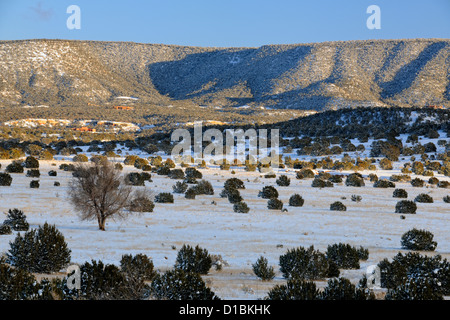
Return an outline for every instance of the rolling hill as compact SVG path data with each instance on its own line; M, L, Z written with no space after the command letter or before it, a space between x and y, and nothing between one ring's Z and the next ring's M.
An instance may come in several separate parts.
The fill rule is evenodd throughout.
M352 106L413 106L436 105L450 106L450 39L409 39L405 40L378 40L331 42L309 44L269 45L256 48L218 48L118 42L43 40L0 41L0 106L48 105L81 106L86 105L136 103L163 106L175 103L224 107L261 106L279 109L315 110L320 111Z

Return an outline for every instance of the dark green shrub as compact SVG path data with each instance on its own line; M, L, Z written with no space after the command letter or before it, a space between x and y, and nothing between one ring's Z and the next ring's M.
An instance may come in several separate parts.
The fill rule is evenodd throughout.
M258 196L263 198L264 199L278 198L278 191L272 186L266 186L259 192Z
M24 172L24 168L21 161L14 161L8 165L5 169L5 172L10 173L22 173Z
M331 264L323 253L321 253L312 246L306 249L302 247L291 249L288 250L286 254L280 256L279 261L280 269L285 279L296 278L301 278L314 280L323 279L330 276L337 276L336 273L336 269L333 269L333 275L330 275Z
M187 183L188 184L196 184L198 183L196 179L191 177L186 177L183 182Z
M39 162L36 158L32 156L29 156L25 159L24 164L25 168L29 168L29 169L33 168L34 169L38 169L39 167Z
M185 175L182 169L171 169L168 175L169 178L174 179L184 179L185 177Z
M289 186L290 184L290 179L285 175L281 175L276 181L277 185L280 186Z
M422 193L418 195L417 195L414 200L415 202L426 203L433 203L433 199L430 195Z
M437 186L440 188L450 188L450 182L446 181L440 181Z
M45 273L56 272L67 266L70 261L70 255L71 251L68 248L63 235L57 230L55 226L45 223L42 227L26 232L23 236L18 234L13 242L10 242L10 248L7 254L7 258L6 262L15 267L23 269L30 272Z
M175 269L180 269L186 272L193 272L201 274L207 274L212 266L212 261L211 257L206 249L201 249L198 245L194 248L189 245L184 245L178 252L175 265L174 266Z
M29 224L26 219L26 216L23 211L16 208L14 209L9 209L8 212L7 216L4 222L3 223L4 225L8 225L10 227L15 231L28 231L29 229Z
M443 197L443 201L446 203L450 203L450 196L448 195Z
M365 183L363 178L361 174L357 173L353 173L348 175L346 180L345 183L346 186L361 187L365 186Z
M214 190L210 182L206 180L201 180L193 187L192 187L195 191L197 195L212 195L214 194Z
M346 211L346 207L342 202L338 201L335 202L330 205L330 210L335 211Z
M370 175L369 173L369 178L370 182L374 182L378 181L378 176L375 174L371 173Z
M359 202L363 199L362 198L360 195L352 195L351 197L351 201L355 202Z
M402 200L398 202L397 202L395 210L396 213L402 213L411 214L415 214L417 209L417 205L412 201L406 200Z
M188 187L188 185L184 182L177 181L172 187L174 193L185 193Z
M412 250L434 251L438 243L433 240L434 235L430 232L425 230L421 230L414 228L403 234L401 238L401 242L402 248Z
M359 269L360 267L359 260L368 260L368 250L361 247L358 249L348 244L339 243L339 244L328 245L326 255L327 259L332 261L336 264L338 268L347 269Z
M255 275L263 281L268 281L272 280L275 276L274 268L273 267L268 265L268 261L265 257L261 256L260 256L257 261L253 264L252 265L252 269Z
M408 196L408 194L406 190L404 189L395 189L393 193L393 197L398 198L407 198Z
M233 207L233 211L239 213L247 213L249 212L249 208L245 202L241 201L239 202L234 203Z
M10 174L6 173L0 173L0 186L10 186L13 180Z
M185 170L185 174L186 178L201 179L203 178L202 173L195 168L193 167L187 167Z
M245 189L245 186L243 181L237 178L229 178L231 179L227 179L224 184L224 189L228 190L228 189L232 188L237 189Z
M384 179L381 179L377 181L373 184L373 187L378 188L395 188L395 186L396 186L394 182Z
M275 210L282 210L283 208L283 202L280 200L276 198L272 198L268 200L268 204L267 205L268 209Z
M152 182L151 178L151 174L148 172L141 172L140 174L143 180L147 181Z
M328 178L328 182L329 181L333 183L342 183L343 181L342 176L340 175L332 175Z
M174 201L173 195L171 193L163 192L156 195L155 200L155 202L160 203L173 203Z
M312 182L311 186L317 188L334 187L333 183L329 181L321 179L321 178L316 177Z
M161 275L156 275L151 284L151 293L154 298L160 300L217 300L218 298L213 291L207 287L201 276L197 273L184 271L179 269L170 270Z
M1 224L0 227L0 235L7 235L12 234L12 231L10 226L5 224Z
M286 284L281 285L277 285L268 292L268 296L264 299L269 300L320 300L320 293L313 281L308 281L298 278L293 278L288 280Z
M37 180L32 180L30 183L30 188L39 188L40 186L39 181Z
M29 177L39 178L40 176L40 171L37 169L30 169L32 170L27 170L26 176Z
M187 189L185 193L185 198L188 199L195 199L195 198L197 194L197 192L194 187L191 187Z
M49 176L57 176L57 172L54 170L50 170L48 173Z
M289 199L289 206L299 207L303 206L304 202L304 199L298 194L293 194Z
M337 279L329 279L326 286L321 294L321 299L324 300L366 300L371 299L371 296L365 292L365 290L361 288L358 288L354 285L347 279L342 277Z
M145 186L145 181L144 177L141 173L137 172L131 172L126 175L124 180L125 182L125 184L135 186Z
M59 166L60 171L61 170L66 171L73 171L75 170L75 166L72 164L68 164L64 163Z
M155 206L149 195L145 194L145 192L137 192L133 197L130 202L128 206L127 205L128 210L135 212L153 212L153 210Z
M423 187L425 182L423 182L425 181L419 178L415 178L410 181L412 182L410 182L413 187Z
M243 199L238 189L232 188L230 186L230 188L222 190L221 194L219 195L222 197L227 197L229 202L234 204L237 203L241 202Z
M159 175L166 175L168 176L171 170L169 167L165 166L163 166L159 167L156 171L156 173Z
M54 186L60 186L60 182L56 181L54 182Z
M381 286L390 290L388 291L399 289L400 292L404 292L407 284L414 279L419 281L428 282L428 290L413 290L407 295L408 299L422 299L426 296L436 298L434 295L428 296L428 293L432 292L438 296L446 295L450 295L450 264L445 258L443 261L441 255L428 256L422 255L416 252L409 252L406 254L398 253L390 262L386 259L382 260L378 265L381 274Z
M317 173L319 174L314 178L319 178L323 180L328 180L330 179L332 175L328 172L320 171L322 172Z
M431 177L428 181L428 183L432 185L436 185L436 187L439 183L439 179L435 178L436 177Z

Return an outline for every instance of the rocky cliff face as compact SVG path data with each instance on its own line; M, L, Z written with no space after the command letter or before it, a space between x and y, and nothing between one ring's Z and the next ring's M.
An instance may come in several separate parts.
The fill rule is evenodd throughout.
M111 102L118 97L137 97L141 103L167 105L174 101L188 101L199 105L232 106L249 105L282 108L324 110L352 106L377 106L392 105L405 106L442 105L450 107L450 40L428 39L412 39L408 40L386 40L331 42L312 44L280 45L270 45L257 48L206 48L118 42L107 42L48 40L0 41L0 105L80 105L89 103L96 104Z

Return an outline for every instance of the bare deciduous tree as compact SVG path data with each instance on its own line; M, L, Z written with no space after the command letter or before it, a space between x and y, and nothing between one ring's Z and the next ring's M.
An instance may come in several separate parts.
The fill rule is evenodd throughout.
M126 214L125 208L128 204L131 197L131 187L124 183L119 171L108 161L104 160L90 165L77 165L74 172L74 176L69 185L69 197L70 201L79 213L82 220L93 220L97 219L100 230L104 231L106 219L118 217L123 218Z

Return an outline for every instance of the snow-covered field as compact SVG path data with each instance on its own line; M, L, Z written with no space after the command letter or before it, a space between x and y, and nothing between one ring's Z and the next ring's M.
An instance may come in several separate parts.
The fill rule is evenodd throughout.
M67 185L73 174L58 169L60 164L71 162L67 160L40 161L40 189L30 189L29 184L32 179L22 174L13 174L12 187L0 187L0 211L5 212L15 207L24 211L32 229L46 222L55 225L64 235L72 252L72 263L82 263L93 259L118 265L123 254L143 253L151 257L156 268L162 271L173 267L177 253L183 244L198 245L216 255L221 255L226 264L221 271L212 270L204 279L216 294L223 299L262 299L273 286L285 282L278 269L279 256L292 247L312 245L324 253L328 245L340 242L369 249L369 259L361 262L361 268L357 270L341 270L341 275L356 283L365 273L367 267L376 264L384 258L391 258L401 251L400 239L403 233L415 227L431 231L438 244L436 251L428 254L440 254L445 258L450 259L450 204L444 202L443 197L449 194L449 190L428 185L421 188L412 187L410 183L396 183L396 188L404 188L408 193L408 199L412 200L420 193L426 193L434 197L434 203L418 203L417 215L406 215L404 220L394 211L398 199L391 196L394 189L373 188L373 184L366 179L366 187L348 187L342 183L330 188L319 189L311 187L312 179L296 180L294 169L281 169L278 174L286 174L292 179L289 187L278 187L274 178L266 179L258 172L247 172L240 168L235 168L236 174L216 168L200 169L204 179L211 182L215 191L214 195L197 196L195 200L185 199L183 194L174 194L174 204L156 204L154 212L134 215L124 220L108 221L105 232L99 231L96 221L81 221L67 199ZM227 198L219 198L225 179L236 177L244 181L246 189L240 191L250 210L249 214L235 213ZM252 265L262 254L277 271L277 277L271 282L262 282L252 273ZM288 212L267 209L267 200L258 197L258 192L266 185L272 185L276 187ZM156 194L163 191L171 192L176 180L152 174L152 182L147 182L145 187ZM381 178L387 178L393 174L401 174L398 162L394 170L362 171L365 178L370 173L375 173ZM17 233L0 236L0 253L5 253ZM295 193L300 194L305 200L303 207L288 207L288 198ZM333 201L341 201L348 207L346 212L330 211L329 206ZM362 202L350 201L353 194L362 196ZM50 170L57 170L59 176L51 177L46 173ZM124 166L124 173L138 170L131 166ZM1 160L3 170L11 160ZM434 175L440 180L450 180L442 175ZM54 181L60 181L61 187L53 186ZM325 281L318 281L318 286L325 286Z

